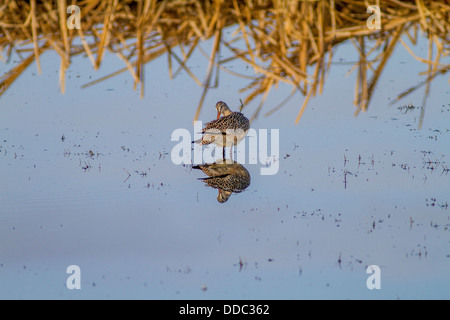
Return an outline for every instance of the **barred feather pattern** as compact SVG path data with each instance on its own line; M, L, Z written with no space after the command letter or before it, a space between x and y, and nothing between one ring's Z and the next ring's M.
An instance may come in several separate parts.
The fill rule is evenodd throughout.
M201 129L204 135L202 139L202 145L209 144L215 142L222 145L221 141L216 141L216 136L220 133L227 135L231 135L236 134L237 137L234 142L236 144L245 137L250 127L249 121L242 113L238 112L233 112L226 116L220 118L216 120L206 123L205 128Z

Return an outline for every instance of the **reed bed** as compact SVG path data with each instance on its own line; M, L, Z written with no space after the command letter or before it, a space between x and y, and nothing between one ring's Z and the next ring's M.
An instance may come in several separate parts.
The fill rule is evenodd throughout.
M448 73L450 64L442 62L450 53L450 0L440 1L412 0L408 1L388 0L367 1L339 0L280 1L274 0L206 0L159 0L123 0L33 0L29 1L3 0L0 4L0 59L8 63L14 51L21 57L21 61L0 78L0 97L22 72L34 62L41 74L40 56L51 49L60 55L60 90L65 93L65 75L72 57L82 54L87 57L95 70L100 68L105 51L116 55L124 62L124 67L109 75L84 85L88 87L123 72L129 72L134 81L134 89L140 88L142 98L144 94L144 65L163 55L167 56L169 73L173 78L183 70L203 89L194 119L198 117L208 90L217 85L219 72L231 72L224 66L235 61L243 61L253 68L252 76L232 73L249 79L249 84L241 90L246 105L257 98L261 99L251 118L258 116L271 89L284 82L292 86L292 93L277 106L264 114L269 115L277 110L298 92L303 95L295 121L298 123L311 97L323 92L325 79L333 59L333 49L344 41L351 41L360 57L351 69L357 72L354 97L355 114L367 110L377 82L396 46L401 44L418 60L426 66L423 82L400 93L395 101L425 85L425 94L421 118L422 122L426 96L430 93L430 82L437 76ZM204 79L199 79L189 68L187 63L195 50L201 50L206 56ZM429 42L429 53L427 57L417 57L407 41L415 45L420 33L425 33ZM381 29L370 29L366 21L374 12L367 12L368 5L377 5L381 12ZM66 12L69 4L80 7L80 28L69 28L66 22L75 11ZM199 44L212 38L212 52L204 53ZM232 25L235 31L230 37L223 37L224 29ZM232 53L223 58L223 51Z

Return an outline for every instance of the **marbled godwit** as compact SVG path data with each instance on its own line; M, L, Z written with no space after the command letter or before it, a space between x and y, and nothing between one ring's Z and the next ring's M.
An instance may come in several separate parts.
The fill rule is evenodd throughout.
M221 101L216 103L217 119L205 124L205 126L202 130L203 137L195 142L205 145L213 143L223 147L223 156L225 159L225 147L231 147L238 144L247 134L250 127L250 122L241 112L232 112L225 102ZM223 113L223 117L219 116Z

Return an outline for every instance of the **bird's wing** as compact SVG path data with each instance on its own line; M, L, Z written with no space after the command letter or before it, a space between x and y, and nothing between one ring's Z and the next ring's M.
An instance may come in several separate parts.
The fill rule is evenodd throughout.
M204 133L208 130L214 129L219 130L223 127L226 122L226 117L222 117L222 118L217 119L210 122L206 123L204 128L202 129L202 133Z

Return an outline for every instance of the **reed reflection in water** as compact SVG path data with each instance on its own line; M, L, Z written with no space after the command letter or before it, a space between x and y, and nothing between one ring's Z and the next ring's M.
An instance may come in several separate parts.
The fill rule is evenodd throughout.
M218 86L219 73L224 71L249 80L249 84L240 91L247 93L243 103L247 105L257 97L261 98L252 115L251 121L259 115L270 91L281 83L292 85L292 91L281 103L265 113L271 115L299 92L304 98L299 99L299 110L294 122L298 123L311 97L322 93L326 76L330 68L335 48L344 41L351 41L360 57L350 70L357 69L354 102L356 114L367 109L381 74L397 45L402 44L415 59L423 63L426 68L422 82L401 92L393 102L424 86L425 91L419 125L421 126L431 82L435 77L449 72L450 64L441 61L450 53L450 6L448 1L405 1L381 0L376 2L380 9L380 30L368 28L367 22L371 15L366 2L347 0L325 1L222 1L218 0L200 1L102 1L96 0L70 1L80 8L80 29L69 29L66 24L68 18L66 1L6 1L0 13L0 58L8 63L14 51L24 58L0 79L0 96L34 60L40 74L40 56L47 51L56 51L61 58L59 79L61 91L65 93L65 77L73 56L81 54L87 56L95 70L99 69L106 51L115 54L125 65L122 69L82 86L87 87L126 71L130 72L134 82L133 88L140 86L142 98L144 94L144 65L162 55L167 55L169 75L174 78L183 70L203 89L193 120L198 118L208 90ZM196 49L206 56L207 66L203 81L187 66ZM417 57L409 46L417 43L420 32L428 36L428 57ZM240 74L229 70L226 66L241 60L253 69L249 74ZM213 38L211 53L205 53L201 47L201 42ZM227 37L224 29L234 25L232 36Z

